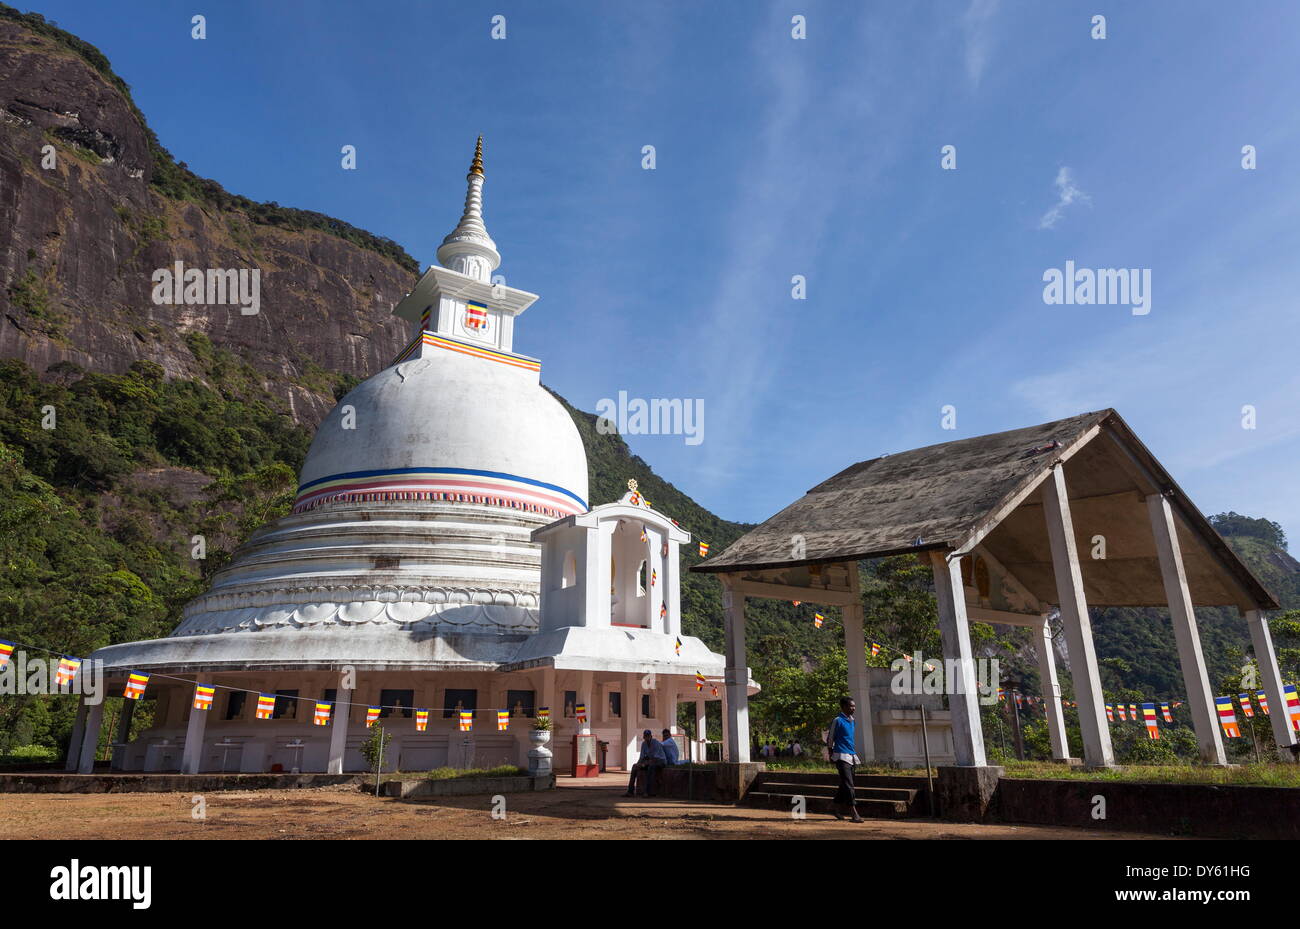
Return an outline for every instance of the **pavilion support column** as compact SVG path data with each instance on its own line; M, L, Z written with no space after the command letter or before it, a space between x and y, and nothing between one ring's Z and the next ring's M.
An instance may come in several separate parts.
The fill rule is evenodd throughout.
M130 732L135 708L138 701L131 699L124 699L119 716L117 731L117 739L119 744L126 745L130 740Z
M89 706L86 716L85 727L78 758L77 773L82 774L92 774L97 751L104 709L104 704L102 698L99 702Z
M623 766L625 771L629 771L636 757L635 751L638 739L636 726L639 703L639 687L638 676L634 673L626 673L622 676L621 715L621 733Z
M586 721L576 723L578 734L591 734L591 724L594 718L594 671L582 671L580 675L580 681L577 699L577 704L585 706Z
M1245 611L1245 616L1250 633L1261 680L1261 686L1269 702L1270 710L1269 719L1280 757L1285 760L1292 760L1288 747L1296 742L1296 735L1288 714L1279 670L1270 631L1263 611L1253 609Z
M336 702L332 713L329 756L327 763L327 774L343 774L345 756L354 690L345 688L344 684L348 680L349 672L341 672L336 692Z
M725 646L726 738L727 762L750 762L750 736L748 714L748 675L745 633L745 596L734 589L732 580L723 574L724 599Z
M948 558L942 552L931 552L938 609L939 625L946 667L952 667L951 662L956 661L957 681L950 681L949 701L955 760L958 766L987 766L980 713L974 661L971 646L959 557Z
M1054 652L1053 637L1049 621L1044 616L1038 652L1038 662L1047 714L1047 719L1053 759L1059 761L1067 760L1070 756L1064 716L1061 700L1061 689L1058 678Z
M86 728L86 723L89 707L83 696L78 706L68 746L67 755L65 762L65 772L70 773L77 771L83 738Z
M1104 700L1083 585L1063 468L1057 463L1050 478L1044 482L1043 505L1062 620L1070 657L1072 677L1078 702L1085 765L1092 767L1109 767L1115 764L1109 729L1104 714Z
M1208 678L1175 525L1173 512L1168 499L1161 494L1151 494L1146 499L1175 637L1189 705L1199 746L1201 761L1214 765L1226 765L1227 761Z
M869 680L865 658L864 619L863 608L860 601L842 607L842 613L847 661L848 692L858 706L855 718L855 751L863 765L874 762L873 716L870 703ZM857 590L856 576L858 568L857 563L849 563L852 589Z
M702 762L706 760L707 730L707 714L706 710L707 704L704 698L698 697L694 700L695 708L695 734L696 754L693 760Z
M191 702L190 711L181 763L181 774L199 774L203 753L203 742L207 718L210 712L196 709ZM196 684L207 684L211 681L209 675L199 674L195 678Z
M539 706L548 708L551 714L552 724L562 715L557 704L557 671L553 666L542 669L541 703L534 708L535 716Z

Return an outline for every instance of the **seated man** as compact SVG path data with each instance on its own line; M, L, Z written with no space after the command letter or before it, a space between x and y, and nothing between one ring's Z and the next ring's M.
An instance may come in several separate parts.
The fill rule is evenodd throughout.
M664 729L662 732L662 745L665 755L665 765L672 766L681 763L679 749L669 729Z
M634 796L636 792L636 784L638 776L643 776L645 785L644 795L654 796L656 773L665 763L665 755L663 745L653 738L652 730L643 730L643 738L640 748L639 759L631 771L626 796Z

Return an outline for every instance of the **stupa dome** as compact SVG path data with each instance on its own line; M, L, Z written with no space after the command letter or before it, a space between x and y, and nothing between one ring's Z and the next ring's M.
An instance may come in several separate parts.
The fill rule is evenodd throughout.
M455 351L439 351L435 355L401 362L368 379L346 395L319 427L303 468L296 508L299 512L337 501L429 500L499 505L539 515L539 524L587 510L588 464L582 440L567 410L527 372Z

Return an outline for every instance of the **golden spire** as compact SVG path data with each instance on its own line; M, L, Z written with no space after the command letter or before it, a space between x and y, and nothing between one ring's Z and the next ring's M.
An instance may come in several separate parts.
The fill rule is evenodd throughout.
M482 150L483 138L481 134L478 137L475 154L469 172L472 175L484 176L482 157Z

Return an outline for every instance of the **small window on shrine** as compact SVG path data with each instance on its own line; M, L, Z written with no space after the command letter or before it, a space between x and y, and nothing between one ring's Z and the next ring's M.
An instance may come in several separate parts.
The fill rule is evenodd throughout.
M380 718L394 717L398 716L410 719L412 712L414 691L409 689L383 689L380 693Z
M337 699L337 690L334 688L326 688L324 692L322 700L325 702L334 703Z
M530 718L534 716L535 692L531 690L507 690L506 708L511 717L525 717Z
M577 691L565 691L564 700L563 716L566 718L576 718Z
M608 696L609 718L621 718L622 714L622 696L620 692L611 692Z
M246 703L247 693L243 691L232 691L227 702L225 717L226 721L241 718Z
M299 690L276 690L275 695L275 701L272 715L272 719L296 719L298 714L298 702Z
M645 596L646 592L647 578L647 562L643 560L640 563L637 576L637 596Z
M449 688L445 690L444 701L443 718L447 719L458 718L457 714L461 711L476 711L477 691L473 689L453 689Z
M643 694L641 698L641 716L645 719L651 719L655 717L652 710L651 694Z
M561 583L561 588L568 588L576 585L576 578L577 572L575 552L569 551L564 555Z

